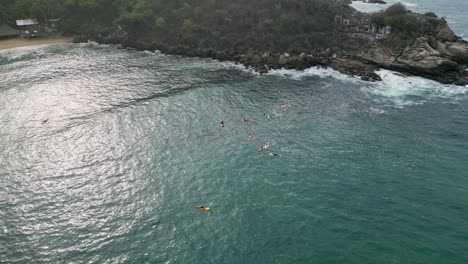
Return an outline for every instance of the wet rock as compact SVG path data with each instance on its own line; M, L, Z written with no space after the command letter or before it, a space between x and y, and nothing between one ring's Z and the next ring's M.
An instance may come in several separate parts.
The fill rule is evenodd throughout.
M407 72L416 75L432 79L444 83L465 83L464 72L465 65L468 60L468 44L461 42L444 42L440 40L435 42L429 38L422 37L417 39L412 43L402 49L387 47L375 44L367 52L361 56L363 60L374 63L381 67L403 72Z
M363 80L368 81L380 81L381 77L375 73L375 69L376 71L378 67L372 64L367 64L363 62L357 58L350 58L346 59L338 58L329 65L334 69L342 73L353 76L359 77Z

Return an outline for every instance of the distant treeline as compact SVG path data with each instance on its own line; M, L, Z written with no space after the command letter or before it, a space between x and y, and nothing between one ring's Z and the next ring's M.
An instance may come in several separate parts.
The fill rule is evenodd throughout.
M336 25L335 17L338 15L349 16L355 11L349 7L350 0L0 0L0 23L14 25L15 19L28 18L36 18L44 24L50 19L60 18L59 28L61 32L79 35L104 35L120 31L126 33L128 38L172 44L183 45L196 48L207 48L243 51L250 49L273 51L283 51L287 50L304 51L344 44L334 36ZM438 22L437 18L422 22L405 9L400 3L391 7L385 12L377 13L373 18L374 22L380 25L391 25L396 31L404 32L427 31L435 27L427 21Z
M350 10L348 4L351 0L186 0L0 0L0 22L13 25L15 19L35 17L44 23L49 19L61 17L60 28L62 32L74 34L105 34L120 28L140 38L145 37L170 43L175 41L182 44L216 48L240 45L257 47L261 44L263 49L280 49L286 46L301 49L315 47L321 47L330 43L330 38L334 28L334 21L335 15L346 13Z

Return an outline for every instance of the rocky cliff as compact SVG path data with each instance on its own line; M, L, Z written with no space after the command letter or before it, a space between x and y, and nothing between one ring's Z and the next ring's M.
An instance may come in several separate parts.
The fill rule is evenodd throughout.
M318 48L306 41L309 45L299 45L300 41L292 45L280 45L273 49L269 40L265 39L256 40L256 45L249 45L239 38L236 45L231 46L229 41L220 46L204 44L199 39L195 44L191 42L187 43L179 41L156 37L149 32L138 34L138 32L120 28L109 34L87 34L76 37L75 41L80 42L92 40L102 43L120 44L124 47L130 47L142 50L159 50L164 53L188 56L208 57L220 60L228 60L238 62L259 72L264 73L271 69L281 68L302 70L311 66L329 67L346 74L357 76L364 80L371 81L377 81L381 78L374 72L379 68L385 68L408 74L420 76L441 82L462 85L468 84L468 74L466 70L468 63L468 43L457 37L447 24L445 20L437 18L434 14L416 14L406 10L400 10L400 14L394 14L380 13L383 23L390 21L394 27L392 33L384 38L376 41L353 37L351 33L320 33L316 36L327 35L319 39L333 39L326 46L320 44ZM370 15L362 14L354 10L345 9L348 16L371 17ZM312 37L299 33L299 39L304 40Z
M363 50L358 56L364 61L375 64L380 67L404 72L436 80L442 83L453 83L461 85L468 84L468 75L465 70L468 64L468 43L462 40L455 35L446 24L433 36L421 36L407 41L405 45L392 45L387 41L382 41L376 42ZM404 38L397 35L392 38Z

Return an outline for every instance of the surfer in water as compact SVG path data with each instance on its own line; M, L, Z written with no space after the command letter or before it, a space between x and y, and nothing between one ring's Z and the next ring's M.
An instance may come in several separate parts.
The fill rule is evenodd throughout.
M282 106L282 111L281 109L282 113L288 112L287 111L287 110L286 106Z
M252 130L248 136L247 140L250 141L252 141L250 140L254 137L252 136L255 136L255 130L256 129Z
M241 121L244 122L251 122L251 120L246 118L242 118Z
M259 151L261 151L269 148L270 144L271 143L267 143L263 145L264 146L259 147Z
M268 155L271 156L275 156L276 157L281 156L279 154L270 152Z
M195 206L196 209L203 211L210 211L210 208L206 206Z
M224 128L225 126L224 121L221 121L220 123L220 127Z

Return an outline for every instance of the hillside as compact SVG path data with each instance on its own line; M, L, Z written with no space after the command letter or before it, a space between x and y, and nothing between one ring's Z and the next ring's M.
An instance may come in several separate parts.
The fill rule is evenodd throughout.
M53 0L46 1L28 0L7 1L7 9L10 14L3 19L12 22L14 17L26 17L33 16L44 20L51 17L63 17L61 31L71 34L107 34L119 28L126 32L129 38L144 40L155 40L162 43L184 45L197 48L232 49L244 51L249 49L279 51L291 49L302 51L325 47L334 42L332 35L335 16L350 12L349 1L339 0L313 0L309 1L297 0L255 0L239 0L235 1L221 0Z

